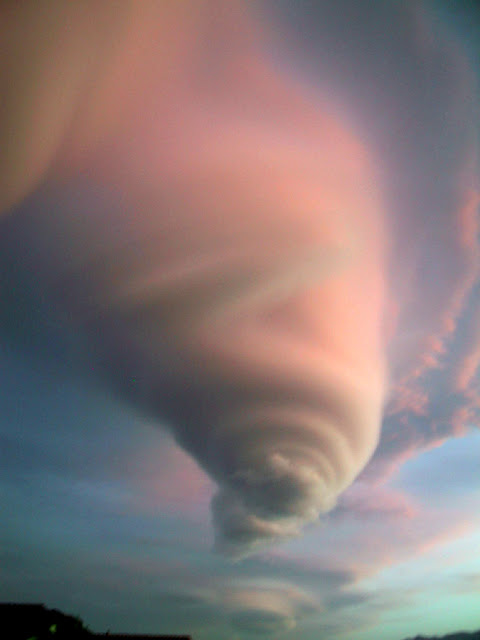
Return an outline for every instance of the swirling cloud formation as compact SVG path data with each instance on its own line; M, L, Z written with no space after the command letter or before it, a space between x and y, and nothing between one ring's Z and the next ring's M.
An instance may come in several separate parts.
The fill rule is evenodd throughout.
M21 172L13 155L1 159L11 173L4 203L17 202L15 212L2 224L3 266L34 288L48 321L84 339L84 361L127 400L164 423L219 487L212 504L217 548L238 555L269 541L297 535L301 527L334 506L336 499L366 465L377 445L388 382L387 359L401 361L395 381L408 374L415 349L425 360L424 343L431 326L419 298L413 304L408 282L392 297L389 274L399 254L392 235L397 212L389 207L394 188L386 179L377 156L381 150L337 109L328 93L309 90L291 70L284 70L268 48L261 18L254 18L244 4L172 3L126 3L111 27L112 6L107 2L96 16L50 4L53 35L69 54L53 68L49 50L36 40L40 63L17 73L36 74L33 89L37 112L15 112L13 106L23 95L13 95L9 132L20 141L16 148L25 170ZM447 311L444 320L436 318L432 333L448 332L449 318L461 303L442 304L454 288L469 288L471 260L460 264L447 290L430 294ZM414 336L403 316L417 304L421 333ZM402 215L411 202L407 197L398 204L401 234L411 229L412 217ZM56 101L57 82L68 76L68 100ZM454 210L458 200L452 188L447 210ZM32 15L9 15L14 26ZM46 146L37 130L45 119ZM27 144L24 134L27 126L36 127ZM249 613L239 624L253 624ZM391 335L402 337L387 348Z

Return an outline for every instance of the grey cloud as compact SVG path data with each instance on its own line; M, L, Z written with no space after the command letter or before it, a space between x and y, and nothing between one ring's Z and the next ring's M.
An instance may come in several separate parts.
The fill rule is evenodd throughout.
M170 593L163 593L160 597L163 604L168 606L179 607L193 607L203 605L205 601L200 595L192 593Z
M372 600L372 594L368 592L339 592L327 597L325 604L331 609L336 610L350 607L354 607L368 603Z
M257 580L251 583L245 582L227 587L222 595L222 600L232 625L242 631L260 634L272 634L290 630L294 628L298 621L322 609L312 596L291 584L283 582L278 582Z
M188 587L176 592L166 592L159 595L162 607L172 607L176 609L180 607L191 615L201 615L205 617L210 613L221 611L226 624L243 633L257 635L271 635L291 630L300 622L321 610L321 606L312 595L290 583L283 580L266 579L258 576L254 579L230 580L217 580L209 586Z
M260 634L267 634L267 635L280 633L291 630L295 625L291 617L282 613L274 611L259 611L255 609L248 609L233 613L230 618L232 625L240 631L249 633Z
M354 583L356 579L356 573L349 568L330 567L325 563L317 564L305 561L273 556L267 552L253 557L247 557L242 562L235 565L237 575L243 579L253 583L261 576L272 581L280 582L286 578L293 584L302 585L311 592L320 592L322 600L326 594L336 592Z

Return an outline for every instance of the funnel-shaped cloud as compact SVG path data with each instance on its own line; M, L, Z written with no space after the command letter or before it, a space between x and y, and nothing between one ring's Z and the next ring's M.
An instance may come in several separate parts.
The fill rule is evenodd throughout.
M323 92L308 91L291 69L287 70L268 52L261 19L251 16L245 4L233 2L220 11L215 3L170 4L149 2L128 4L112 25L107 2L94 29L91 16L78 21L58 15L53 39L63 40L73 27L72 98L47 117L50 157L37 158L38 137L32 136L32 163L22 136L22 162L36 170L18 186L19 166L11 170L16 182L5 203L31 192L43 167L43 181L2 224L3 267L34 289L48 322L83 337L87 365L126 400L169 426L177 441L219 485L212 507L218 548L236 556L268 541L297 535L301 527L333 507L337 497L363 469L377 445L387 384L387 357L396 383L426 359L425 343L445 339L475 278L476 244L452 232L461 218L467 227L474 209L458 204L465 199L459 178L463 145L455 145L455 178L438 191L421 199L422 185L415 170L398 170L418 142L412 130L400 143L401 150L393 159L386 151L389 139L356 133ZM453 236L452 274L438 286L418 255L433 226L428 207L443 203L431 253L436 261ZM17 73L37 73L34 97L39 106L38 127L56 94L52 89L70 70L68 63L52 76L49 51L43 51L35 67ZM24 131L26 113L12 119L12 131ZM404 247L413 271L403 268L401 258ZM430 136L419 141L425 162ZM415 276L425 287L413 295ZM15 157L2 158L2 165L14 166ZM403 184L411 191L396 198ZM478 357L463 369L478 366ZM412 335L417 318L419 335Z
M177 168L178 179L172 184L160 176L154 202L134 208L92 182L47 186L3 225L6 244L25 247L22 268L35 273L36 283L64 323L87 337L98 373L138 407L167 422L178 441L220 486L213 503L218 547L234 554L261 542L298 534L302 526L333 506L339 492L349 485L374 451L379 431L384 388L382 337L383 290L380 204L364 157L338 156L337 145L350 144L348 132L339 128L333 141L320 126L315 143L292 150L279 129L275 143L258 128L250 138L246 129L235 141L220 129L213 129L206 144L189 139L193 151L178 155L189 162ZM285 195L275 186L289 184Z
M35 274L36 286L65 324L85 336L98 372L129 401L167 422L179 443L189 451L220 487L213 505L218 547L234 554L263 541L296 535L303 524L334 506L337 495L348 486L370 457L378 440L385 381L382 335L384 284L383 214L379 191L366 150L348 128L317 99L313 102L291 77L275 72L252 42L252 26L235 24L238 40L233 50L229 35L237 7L234 3L220 18L205 7L189 26L194 26L186 51L167 51L176 61L174 88L161 98L155 91L120 120L121 127L136 126L136 140L117 128L112 151L100 140L78 156L76 135L66 141L57 178L46 183L4 227L5 244L24 247L22 269ZM109 63L125 84L133 82L130 67L121 68L125 56L151 81L148 71L159 53L138 46L134 40ZM185 86L186 79L210 54L205 43L194 38L209 31L227 60L221 69L196 74L197 86ZM93 127L92 116L100 114L105 96L79 109L77 127ZM144 130L140 118L160 108L169 113ZM156 3L139 12L139 28L145 30L145 13L162 11ZM174 10L168 17L173 27L180 18Z

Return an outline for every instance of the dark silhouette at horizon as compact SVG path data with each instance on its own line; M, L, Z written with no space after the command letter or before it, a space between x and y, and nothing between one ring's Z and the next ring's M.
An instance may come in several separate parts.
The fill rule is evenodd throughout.
M11 603L0 603L1 628L8 629L8 640L76 640L102 638L110 640L194 640L190 635L152 634L104 633L96 633L90 630L83 622L80 617L64 613L57 609L50 609L41 603Z
M1 625L9 630L9 640L74 640L102 638L110 640L193 640L191 635L112 633L108 631L103 633L95 633L85 626L80 617L64 613L57 609L48 609L43 603L0 603ZM418 635L407 638L404 640L480 640L480 629L472 632L460 631L440 636L430 636Z

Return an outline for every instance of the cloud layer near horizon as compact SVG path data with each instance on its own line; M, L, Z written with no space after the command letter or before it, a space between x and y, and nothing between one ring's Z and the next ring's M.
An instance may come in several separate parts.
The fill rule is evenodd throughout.
M45 325L85 339L86 352L75 357L137 408L164 423L219 487L212 506L218 548L236 556L267 542L297 535L303 526L329 509L365 466L378 443L383 407L388 398L388 421L377 457L380 471L413 448L454 431L454 417L440 434L428 405L425 382L454 334L460 313L477 277L476 202L471 145L466 134L458 139L448 158L439 161L436 152L452 135L448 119L426 135L427 118L447 105L456 130L465 113L465 83L451 99L451 76L464 78L461 58L435 34L418 48L411 7L398 11L403 30L390 71L400 70L402 51L418 61L419 72L409 77L411 87L426 81L430 91L398 94L399 105L382 112L389 132L375 131L367 99L360 100L366 123L361 135L335 105L327 76L324 90L311 90L290 71L279 71L264 49L263 22L235 3L216 14L207 3L187 17L181 8L159 17L162 5L146 3L122 24L126 47L109 51L106 68L88 70L95 86L74 113L49 177L2 224L2 264L16 305L15 285L30 286L35 305L46 315ZM441 387L458 399L455 411L475 411L477 400L469 387L480 358L458 345ZM179 42L156 45L165 30L183 34ZM389 447L390 423L404 445ZM401 124L398 107L410 109L412 122ZM170 59L172 67L157 69L160 56ZM429 168L421 172L409 164L411 157ZM367 29L351 47L370 36ZM393 135L400 125L409 135ZM368 68L368 55L358 66Z

